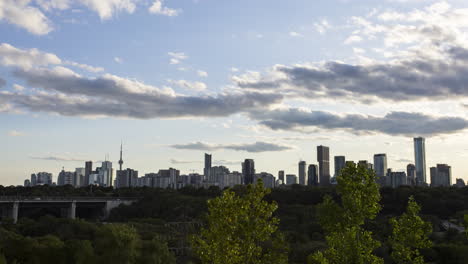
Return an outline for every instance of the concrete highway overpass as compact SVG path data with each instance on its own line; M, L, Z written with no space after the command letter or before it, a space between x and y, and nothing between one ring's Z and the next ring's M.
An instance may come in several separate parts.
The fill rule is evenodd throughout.
M16 223L19 217L36 217L42 215L50 214L59 217L65 217L73 219L78 218L83 218L106 219L109 215L111 210L122 204L129 205L138 200L135 198L107 197L0 197L0 219L11 218Z

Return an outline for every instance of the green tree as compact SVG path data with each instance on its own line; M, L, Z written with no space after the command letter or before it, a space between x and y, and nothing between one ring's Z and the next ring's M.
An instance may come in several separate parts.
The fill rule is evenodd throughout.
M468 214L466 215L464 215L464 222L465 228L465 232L467 236L468 239Z
M142 264L175 264L176 262L175 256L169 251L167 244L162 242L154 237L151 241L142 241L140 258L139 256L137 263Z
M428 237L432 230L431 224L423 221L419 215L420 208L412 195L409 200L406 212L399 217L390 219L390 222L392 226L392 234L389 241L392 248L392 252L391 255L394 261L399 264L424 264L424 259L420 254L419 249L430 248L432 244Z
M94 263L94 249L93 249L91 241L87 240L79 240L74 239L66 241L65 245L67 257L67 263L82 264L87 264Z
M32 263L65 263L65 254L64 250L65 243L56 236L52 235L47 235L42 237L34 238L33 259L38 261Z
M337 203L329 196L325 196L323 203L318 206L319 220L322 227L326 233L327 249L323 251L317 252L308 258L309 263L332 264L377 264L384 263L382 259L374 255L373 251L380 246L380 243L372 238L372 232L365 230L363 227L366 221L374 219L381 208L379 204L380 197L379 188L375 180L375 176L374 172L362 166L358 166L348 163L337 178L338 183L337 192L341 199L341 205Z
M135 229L125 224L106 224L99 229L96 235L95 248L96 252L99 257L98 263L102 263L125 264L134 263L138 254L139 237Z
M259 264L268 263L283 264L287 263L287 254L288 250L283 237L278 230L279 220L273 214L277 208L276 202L269 203L264 200L265 195L269 194L271 190L263 188L263 184L260 180L256 185L248 185L246 193L242 196L236 195L233 191L229 190L224 191L222 196L208 201L207 227L202 229L199 235L193 236L191 240L194 252L204 264Z

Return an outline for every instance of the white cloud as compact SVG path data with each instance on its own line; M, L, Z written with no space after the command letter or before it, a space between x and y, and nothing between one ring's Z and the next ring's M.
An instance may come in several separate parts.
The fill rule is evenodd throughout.
M324 34L332 27L326 19L322 19L320 22L316 23L314 23L314 27L318 33L319 32L320 34Z
M364 54L365 52L365 50L361 48L358 48L354 47L353 50L354 53L357 54Z
M168 52L168 54L171 58L170 59L170 64L178 64L182 62L180 61L187 59L188 57L185 53L181 52Z
M292 31L294 32L291 32L288 34L292 37L302 37L304 36L300 33L296 32Z
M134 12L136 8L136 3L139 0L77 0L90 9L98 13L99 17L103 20L109 19L116 13L120 12L125 11L130 14Z
M208 73L206 71L198 70L197 72L198 76L203 77L208 77Z
M24 90L25 88L23 86L16 84L14 84L13 87L16 91L20 91L19 92Z
M207 88L206 84L202 82L196 82L198 81L192 82L185 80L168 80L169 83L173 84L185 89L190 90L196 91L198 92L206 90Z
M52 9L55 9L64 10L69 8L71 3L71 0L35 0L36 2L43 10L48 11Z
M13 137L18 137L26 135L22 132L16 130L12 130L8 132L8 136Z
M119 57L114 57L114 61L119 64L122 64L123 63L123 59Z
M170 16L170 17L179 15L181 11L176 9L170 8L163 6L163 1L161 0L156 0L151 6L148 10L149 10L149 12L153 14L157 14L166 16Z
M230 71L233 72L239 72L239 69L235 67L231 67Z
M344 41L345 44L349 44L361 42L363 40L362 37L355 35L353 35L349 37Z
M87 71L95 73L104 71L104 68L100 67L96 67L85 64L82 64L70 61L66 61L65 64L80 68Z
M29 5L30 0L0 0L0 21L5 20L9 23L25 29L29 32L36 35L43 35L47 34L53 30L52 24L46 16L37 8L30 6Z
M0 46L0 63L6 66L15 66L20 67L26 69L36 66L45 66L57 64L61 64L63 62L55 55L50 53L46 53L35 49L23 50L6 43L2 43Z

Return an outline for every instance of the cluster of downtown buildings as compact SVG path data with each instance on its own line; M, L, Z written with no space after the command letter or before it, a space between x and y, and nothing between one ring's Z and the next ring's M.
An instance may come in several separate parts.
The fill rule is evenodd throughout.
M317 146L317 164L308 164L304 161L300 161L298 165L298 175L285 173L285 171L279 170L277 179L274 175L266 172L256 173L254 159L246 159L242 164L242 172L230 171L226 166L212 166L212 155L205 153L203 174L193 173L186 175L181 175L179 170L172 168L160 170L156 173L148 173L139 178L138 171L128 168L123 170L122 147L120 153L119 168L116 173L115 180L111 161L105 161L94 170L92 161L85 162L85 168L78 168L73 172L68 172L63 169L58 175L57 182L53 183L51 173L41 172L36 174L32 174L30 179L25 179L24 186L49 185L70 185L77 187L92 185L120 188L129 187L180 188L190 185L200 187L218 186L222 189L238 185L255 183L261 178L265 187L270 188L295 184L317 186L328 186L336 184L336 177L347 163L356 163L352 161L347 161L345 156L334 156L334 176L331 175L330 164L330 148L325 146ZM366 160L360 160L357 164L375 172L377 182L382 186L398 187L403 185L418 186L428 186L426 175L425 138L414 138L414 151L415 163L407 165L406 171L393 171L387 166L387 154L375 154L371 163ZM452 186L452 178L451 167L445 164L438 164L430 169L431 187L444 186ZM455 186L462 187L466 185L463 179L456 179Z

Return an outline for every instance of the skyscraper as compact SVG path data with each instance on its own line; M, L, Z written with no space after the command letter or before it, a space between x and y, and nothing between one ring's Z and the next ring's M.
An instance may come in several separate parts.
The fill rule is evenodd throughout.
M387 166L387 158L386 154L375 154L374 157L374 171L375 169L377 183L378 183L382 186L386 185L387 181L385 177L386 177L388 167Z
M299 185L306 185L306 162L304 161L300 161L298 165Z
M286 176L286 185L290 185L297 184L297 176L293 174L289 174L287 175Z
M108 187L112 186L113 176L112 162L106 161L103 162L99 172L99 177L98 181L100 186Z
M319 164L319 184L322 186L326 186L330 185L330 175L329 154L329 148L325 146L318 146L317 149L317 160Z
M307 185L312 186L317 186L319 182L318 179L318 170L317 165L311 164L308 167L308 176Z
M450 187L451 185L451 167L446 164L437 164L437 167L431 167L430 170L431 183L431 187L435 187L439 186Z
M252 159L245 159L245 160L242 164L242 173L244 176L244 184L252 184L255 173L255 167L254 160Z
M36 174L31 174L31 181L30 179L31 186L36 186L37 184L37 178Z
M403 185L407 185L407 178L406 173L402 171L403 172L389 172L388 174L390 185L391 187L396 188Z
M416 177L416 181L417 185L424 185L427 183L426 178L426 168L425 147L425 139L421 137L417 137L419 138L414 138L414 151L415 157Z
M209 178L210 180L210 170L212 166L212 155L210 154L205 153L204 160L204 179L206 182Z
M281 179L282 184L285 184L285 174L284 170L280 170L278 173L278 177L280 181Z
M86 185L84 184L85 174L85 168L76 168L75 171L74 183L72 184L76 187L80 187Z
M64 185L73 185L74 181L74 176L76 175L72 172L68 172L64 170L64 167L61 172L59 174L57 180L57 185L61 186Z
M346 163L345 156L336 156L334 157L335 175L333 176L337 177L342 169L344 168Z
M89 177L92 173L93 169L93 163L92 161L89 161L85 162L85 173L84 182L83 186L88 186L89 184Z
M412 186L416 185L416 168L414 164L408 164L407 167L407 183Z
M125 170L118 170L117 175L115 183L115 188L132 187L136 186L137 184L138 175L138 171L128 168Z

